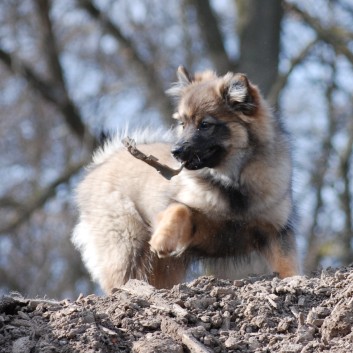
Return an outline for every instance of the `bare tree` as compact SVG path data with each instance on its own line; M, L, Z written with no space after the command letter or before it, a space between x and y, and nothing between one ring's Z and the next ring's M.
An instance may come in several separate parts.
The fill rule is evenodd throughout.
M192 71L211 68L222 74L228 71L244 71L262 90L274 107L283 113L284 119L292 129L297 151L297 170L304 183L299 191L299 205L306 205L299 243L306 255L306 269L311 270L322 264L345 264L353 260L352 241L352 160L353 128L352 81L353 8L347 0L331 2L318 1L316 7L302 0L292 1L230 0L221 3L209 0L182 0L170 2L124 0L120 1L66 0L58 2L47 0L16 0L0 2L0 135L1 153L0 158L2 183L0 187L0 262L1 290L19 290L29 294L70 295L95 289L68 239L76 217L72 201L73 190L97 143L98 132L102 128L149 125L171 126L172 104L163 92L175 78L175 70L178 65L187 63ZM226 21L231 17L232 27Z

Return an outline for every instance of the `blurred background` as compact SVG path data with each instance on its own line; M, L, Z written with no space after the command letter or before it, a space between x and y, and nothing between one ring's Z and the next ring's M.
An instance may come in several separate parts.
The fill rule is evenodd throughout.
M175 69L183 63L191 72L211 68L224 75L227 71L244 72L258 85L275 110L279 112L292 135L295 164L295 193L301 216L298 243L305 273L320 267L345 265L353 261L353 182L352 178L353 108L353 5L351 0L265 0L170 0L1 0L0 5L0 286L0 294L14 289L27 296L74 297L81 292L86 294L99 291L89 278L76 251L71 244L69 237L78 215L73 200L73 191L83 174L83 166L88 164L102 130L117 130L128 122L131 127L171 125L172 105L164 92L176 78Z

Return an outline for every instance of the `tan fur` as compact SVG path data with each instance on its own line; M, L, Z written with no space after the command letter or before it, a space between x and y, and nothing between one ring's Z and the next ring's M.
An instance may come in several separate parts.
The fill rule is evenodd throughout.
M153 252L157 253L158 257L162 258L168 256L176 256L183 253L187 249L191 242L193 233L192 214L191 210L186 205L175 203L170 205L167 209L160 213L157 217L156 227L149 243Z
M295 217L291 192L291 160L288 139L278 119L273 116L256 87L249 82L245 75L229 73L222 78L209 71L192 76L184 69L178 69L179 82L168 92L178 100L178 109L174 116L184 126L178 130L178 140L174 145L169 142L165 142L137 145L144 153L154 155L163 163L175 168L180 165L170 154L172 146L179 146L184 154L184 146L190 146L189 161L206 164L195 168L191 165L169 181L165 179L149 166L133 157L118 144L114 150L113 141L100 152L77 190L77 201L80 213L80 221L74 232L73 241L82 253L84 261L94 280L98 281L106 292L120 286L130 278L144 279L159 287L169 287L183 280L189 263L196 258L242 257L255 250L264 256L273 270L283 277L299 273L294 234ZM207 167L212 162L215 167ZM202 130L203 122L207 128Z

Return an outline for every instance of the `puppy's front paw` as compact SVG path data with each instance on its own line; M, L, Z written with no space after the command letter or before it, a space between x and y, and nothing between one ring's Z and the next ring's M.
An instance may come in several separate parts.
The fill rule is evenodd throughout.
M158 221L154 232L150 240L151 250L156 253L160 258L170 256L177 256L184 252L191 242L193 234L192 213L188 207L184 205L175 203L171 205L165 210L158 215Z
M187 247L189 243L184 243L180 241L179 237L164 232L158 231L153 234L149 243L153 252L157 254L159 258L162 258L172 256L177 256L183 253Z

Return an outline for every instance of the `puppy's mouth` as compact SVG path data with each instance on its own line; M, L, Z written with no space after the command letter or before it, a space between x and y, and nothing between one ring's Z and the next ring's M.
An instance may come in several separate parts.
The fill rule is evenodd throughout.
M190 153L189 158L183 162L185 162L185 168L191 170L196 170L201 169L206 167L210 168L214 168L220 163L225 151L222 147L218 146L212 146L204 150Z

